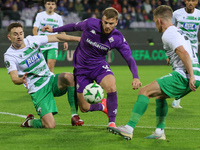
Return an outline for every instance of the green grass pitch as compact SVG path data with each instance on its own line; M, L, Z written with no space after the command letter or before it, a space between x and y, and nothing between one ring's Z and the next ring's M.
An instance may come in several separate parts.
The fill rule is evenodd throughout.
M182 109L172 109L171 106L172 99L168 99L169 108L165 132L167 139L166 141L145 139L143 138L153 133L156 125L155 110L155 99L150 100L147 110L140 120L135 129L133 139L130 141L126 141L120 136L109 133L106 129L108 122L107 116L101 112L94 112L84 113L78 112L81 118L86 123L82 126L71 126L71 119L68 101L66 95L56 98L56 101L59 113L55 115L56 127L55 129L45 129L21 128L20 125L24 119L23 117L30 113L34 114L36 118L39 118L35 110L30 97L26 92L26 89L21 85L18 86L13 84L5 68L0 68L0 117L0 150L71 150L129 150L127 149L136 150L159 150L157 149L166 150L196 150L200 149L200 111L199 106L200 94L199 89L195 92L193 92L183 98L181 102ZM138 90L132 90L131 81L132 83L132 77L128 67L126 66L111 66L116 78L118 98L118 111L116 119L116 126L124 125L128 122L134 103L136 102ZM138 66L139 75L143 86L162 76L171 72L171 67L167 66ZM55 67L55 73L68 72L72 72L73 68L71 67Z

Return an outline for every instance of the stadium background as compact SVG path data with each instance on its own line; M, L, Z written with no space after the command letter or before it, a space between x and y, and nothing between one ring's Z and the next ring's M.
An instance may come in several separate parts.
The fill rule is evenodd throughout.
M155 25L153 21L152 12L158 5L163 4L169 5L175 10L179 8L184 7L184 1L182 0L174 1L176 0L96 0L58 0L57 4L57 8L56 12L60 14L63 18L64 24L80 21L89 17L101 18L102 11L107 7L111 6L116 8L120 13L119 22L117 27L122 33L126 39L129 44L132 51L132 56L136 61L138 65L165 65L166 63L165 59L166 59L163 48L162 49L161 34L156 29ZM7 49L10 45L10 42L7 38L7 33L6 29L9 24L16 21L21 22L24 26L25 36L32 35L32 27L36 14L41 11L44 11L44 5L42 0L0 0L0 32L1 40L0 44L1 48L0 55L0 67L4 67L3 55ZM63 51L63 46L61 42L59 45L59 49L58 58L56 66L71 66L73 54L76 47L77 43L73 42L69 42L69 47L68 51ZM116 50L112 50L112 51L108 53L107 60L111 65L126 65L126 62L124 60ZM71 35L76 35L80 36L82 32L67 33Z

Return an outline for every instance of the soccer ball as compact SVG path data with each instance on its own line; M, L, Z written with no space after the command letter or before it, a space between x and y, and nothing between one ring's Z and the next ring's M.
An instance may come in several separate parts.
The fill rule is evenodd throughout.
M104 97L104 93L102 88L99 84L93 83L88 84L84 89L83 92L83 96L86 101L91 104L95 104L101 102L101 101Z

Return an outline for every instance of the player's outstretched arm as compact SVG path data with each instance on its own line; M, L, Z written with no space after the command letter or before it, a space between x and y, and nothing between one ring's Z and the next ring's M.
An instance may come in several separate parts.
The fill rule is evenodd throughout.
M188 53L184 48L183 46L178 46L180 47L176 48L176 52L177 54L180 58L184 64L184 66L185 66L188 73L189 73L190 77L189 85L191 90L194 91L196 91L196 86L194 85L195 83L195 79L192 66L192 62Z
M48 42L62 42L73 41L80 42L80 40L81 38L77 36L73 36L60 34L57 34L53 35L47 35L48 39Z
M53 32L53 28L51 26L47 25L42 28L42 32L45 32L45 30L52 33Z
M18 74L17 70L14 70L10 72L10 75L13 83L17 85L23 84L24 83L27 87L27 80L26 82L27 74L29 73L26 73L21 77L18 76Z

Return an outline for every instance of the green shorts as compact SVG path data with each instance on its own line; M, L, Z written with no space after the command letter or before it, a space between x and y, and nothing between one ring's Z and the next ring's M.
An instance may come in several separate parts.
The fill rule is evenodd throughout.
M57 59L58 55L58 49L56 48L51 48L53 49L43 50L42 51L43 55L46 61L50 59Z
M156 80L158 83L162 91L171 98L179 99L180 98L186 95L191 92L191 90L189 86L189 80L185 78L177 72L175 71L171 72L171 73ZM195 85L197 89L199 85L199 81L196 81L195 84Z
M57 84L58 80L58 75L60 74L56 74L55 77L53 75L51 78L48 84L47 84L41 89L34 93L30 94L31 96L32 101L34 105L39 116L41 117L48 113L52 113L54 114L58 113L57 108L54 97L60 96L64 95L67 91L67 89L64 91L60 91L58 88Z

